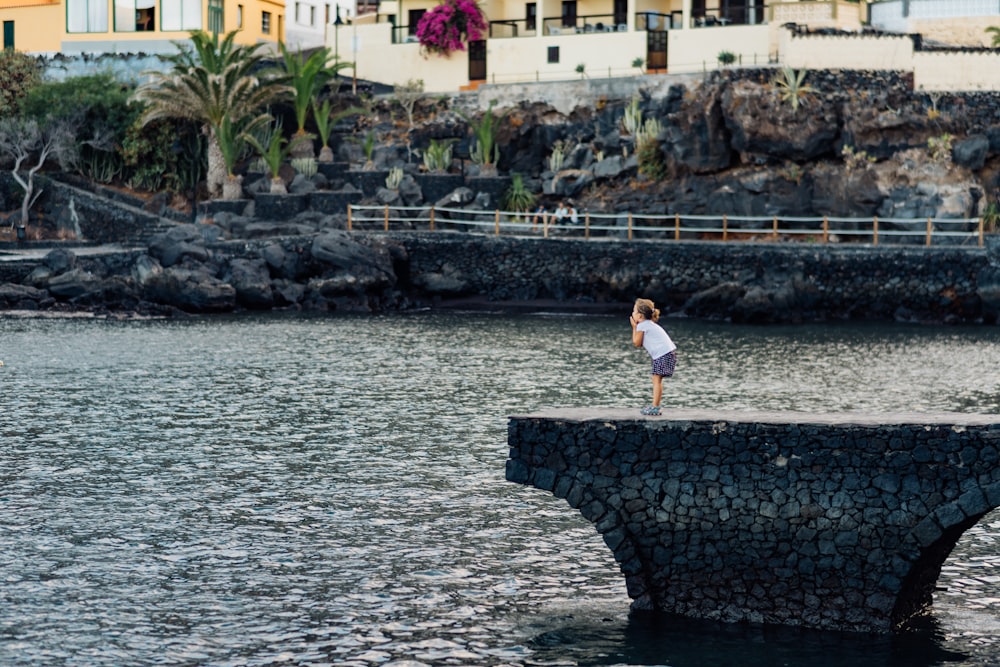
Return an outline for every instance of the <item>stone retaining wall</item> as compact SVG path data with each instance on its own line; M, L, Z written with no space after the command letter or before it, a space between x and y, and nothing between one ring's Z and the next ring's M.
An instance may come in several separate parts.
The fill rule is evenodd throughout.
M940 568L962 533L1000 503L1000 420L995 416L957 415L803 415L671 410L665 418L640 418L631 411L580 408L510 418L507 480L552 492L592 522L620 564L634 608L661 610L693 617L887 633L929 604Z
M787 322L844 318L995 322L1000 304L1000 239L991 240L992 251L974 248L920 248L754 243L549 240L469 236L462 233L390 235L408 249L408 279L417 292L440 298L479 298L490 301L555 300L569 304L630 303L639 295L653 299L665 312L700 317L723 317L746 322Z

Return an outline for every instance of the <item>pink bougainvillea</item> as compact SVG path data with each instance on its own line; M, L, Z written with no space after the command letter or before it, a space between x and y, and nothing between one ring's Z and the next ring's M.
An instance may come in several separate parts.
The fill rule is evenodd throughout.
M443 2L423 15L417 25L416 36L425 51L447 57L452 51L465 50L465 42L481 40L486 33L488 26L484 12L474 0L444 0Z

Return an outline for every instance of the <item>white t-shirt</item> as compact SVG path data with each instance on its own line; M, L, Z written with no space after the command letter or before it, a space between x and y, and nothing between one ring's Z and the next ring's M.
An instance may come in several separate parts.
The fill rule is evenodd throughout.
M676 346L664 329L656 323L650 320L643 320L637 324L636 330L643 332L643 346L654 360L675 350Z

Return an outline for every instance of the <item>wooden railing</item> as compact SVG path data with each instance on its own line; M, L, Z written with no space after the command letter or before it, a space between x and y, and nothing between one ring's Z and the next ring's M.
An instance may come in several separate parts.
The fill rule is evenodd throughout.
M796 239L808 242L858 241L875 245L914 239L926 247L949 238L954 245L982 245L987 228L982 218L874 218L712 215L578 212L575 222L567 218L557 219L550 213L545 215L497 210L485 211L440 207L375 206L351 204L347 209L347 228L385 231L446 229L493 235L625 240L679 240L772 241Z

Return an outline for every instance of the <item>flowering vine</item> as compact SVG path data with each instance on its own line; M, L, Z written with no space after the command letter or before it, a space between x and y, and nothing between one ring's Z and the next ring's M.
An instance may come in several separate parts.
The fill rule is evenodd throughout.
M447 57L455 50L465 50L465 42L481 40L489 27L481 7L473 0L444 0L441 4L426 12L417 24L416 35L424 51Z

